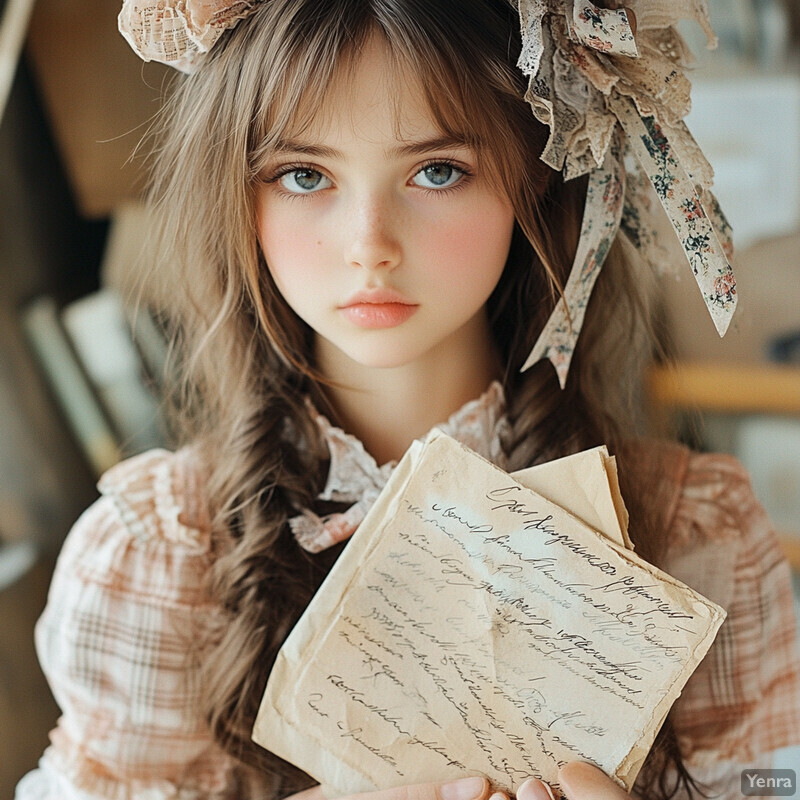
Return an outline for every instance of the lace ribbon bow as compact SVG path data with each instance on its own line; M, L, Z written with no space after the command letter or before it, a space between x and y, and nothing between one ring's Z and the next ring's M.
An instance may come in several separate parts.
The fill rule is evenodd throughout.
M253 13L264 0L124 0L118 19L118 28L135 52L145 61L157 61L171 66L185 73L193 73L224 31L234 26L237 22Z
M309 552L316 553L347 539L353 534L378 496L394 470L396 462L392 461L380 466L364 448L361 442L333 426L322 416L317 419L326 437L330 454L329 476L326 487L318 496L317 500L353 503L346 511L321 517L307 509L289 520L290 527L299 544Z
M682 17L696 20L705 30L709 47L716 45L705 0L626 0L626 9L605 9L585 0L518 0L523 46L518 66L530 78L526 98L537 118L551 130L541 158L551 167L563 172L565 180L589 173L589 183L578 248L565 291L522 369L546 357L552 362L563 388L589 297L611 243L620 228L655 268L661 259L654 236L655 223L651 215L659 200L680 242L719 335L725 334L737 302L735 281L729 261L732 256L731 229L710 189L714 173L683 121L690 108L690 84L683 71L691 56L674 26ZM630 12L636 16L636 38L631 27Z
M328 446L330 458L329 472L325 488L318 496L317 500L353 503L346 511L322 517L307 509L289 520L290 527L299 544L307 551L317 553L349 538L360 524L397 466L393 460L380 467L357 438L332 425L325 417L312 409L314 415ZM438 428L499 466L506 466L501 441L509 425L504 415L504 397L501 385L495 381L482 396L466 404Z

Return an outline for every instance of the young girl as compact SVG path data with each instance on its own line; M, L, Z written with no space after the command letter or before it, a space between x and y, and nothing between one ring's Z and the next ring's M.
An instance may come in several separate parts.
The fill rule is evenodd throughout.
M738 797L742 767L770 767L770 752L800 740L800 691L788 568L740 467L730 459L636 438L634 375L652 346L647 336L647 275L628 243L637 207L625 211L626 236L617 233L622 197L619 125L587 89L570 78L568 54L585 53L590 44L569 45L572 24L594 25L601 46L609 13L623 26L620 43L637 42L644 67L666 58L647 43L648 3L631 1L634 14L586 5L592 15L564 21L560 2L511 4L506 0L275 0L217 3L165 1L126 9L122 29L142 52L191 70L168 102L154 173L153 196L160 254L157 273L174 334L181 449L146 453L114 468L100 481L101 498L81 517L66 542L36 636L40 658L63 714L38 768L18 786L17 800L97 798L281 798L315 782L251 742L250 733L271 664L279 648L407 446L437 424L508 471L606 442L616 454L637 551L725 607L729 618L664 725L635 789L644 798L686 797L698 781L727 797ZM607 173L567 181L541 158L554 142L526 99L527 79L518 67L524 34L563 68L538 86L538 116L564 120L570 96L605 141ZM570 269L588 234L581 214L598 200L619 212L601 240L611 244L574 351L562 340L551 359L520 371L564 288L575 299ZM480 800L491 791L484 779L376 791L370 800ZM561 784L572 800L628 796L591 766L573 763L561 769ZM520 800L548 797L545 785L533 779L518 790ZM632 55L611 55L598 62L622 70ZM729 280L714 302L724 304L734 291ZM582 155L572 149L564 169L574 171ZM577 329L585 298L570 309ZM681 85L671 53L672 86Z

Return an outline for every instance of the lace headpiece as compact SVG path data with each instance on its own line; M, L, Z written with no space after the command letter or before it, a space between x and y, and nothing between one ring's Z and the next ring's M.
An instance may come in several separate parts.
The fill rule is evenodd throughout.
M690 109L690 83L683 71L691 56L674 26L682 18L694 19L704 28L710 48L717 45L711 28L706 0L627 0L626 8L601 8L586 0L518 0L523 45L518 67L530 78L526 96L536 117L551 130L541 159L568 179L588 174L587 196L578 247L564 293L522 369L546 357L554 364L563 388L593 286L612 242L620 229L656 269L661 265L653 230L657 196L680 242L719 334L724 336L737 302L735 281L729 261L733 255L731 229L710 189L714 172L682 120Z
M655 240L655 213L660 202L682 247L719 334L724 336L737 302L735 281L729 261L732 257L731 229L711 191L714 173L683 121L690 108L690 82L683 71L691 57L675 26L681 18L696 20L706 32L709 48L716 45L705 0L626 0L625 8L602 8L587 0L510 0L519 12L523 45L518 66L529 79L526 97L538 119L551 130L541 159L568 179L588 174L588 189L578 248L563 294L522 369L544 358L551 360L563 388L591 292L613 240L620 229L657 270L663 261ZM159 61L192 73L223 32L254 12L264 0L125 0L119 16L119 29L142 59Z
M118 17L119 30L137 54L145 61L156 61L166 64L186 73L193 73L224 31L235 26L237 22L253 13L265 0L123 0L123 5Z

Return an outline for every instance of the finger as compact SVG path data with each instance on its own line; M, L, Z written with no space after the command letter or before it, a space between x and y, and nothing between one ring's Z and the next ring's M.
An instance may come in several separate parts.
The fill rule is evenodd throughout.
M285 798L285 800L326 800L326 797L320 785L318 785L302 791Z
M488 794L489 784L486 778L477 776L444 783L431 783L402 786L391 789L353 795L340 800L484 800Z
M590 764L582 762L571 762L560 769L558 774L559 782L565 794L572 800L631 800L630 795L610 778L600 769Z
M517 791L517 800L554 800L554 796L552 791L548 784L535 778L531 778L524 782Z

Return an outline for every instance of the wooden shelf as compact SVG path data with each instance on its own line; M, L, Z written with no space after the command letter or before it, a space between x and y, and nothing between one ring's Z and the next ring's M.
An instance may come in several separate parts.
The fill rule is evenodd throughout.
M682 408L731 413L800 414L800 367L772 365L726 365L687 362L667 367L659 366L652 368L647 375L647 392L654 406L664 408Z
M785 554L793 570L800 573L800 537L795 534L791 534L778 532L778 538L779 538Z

